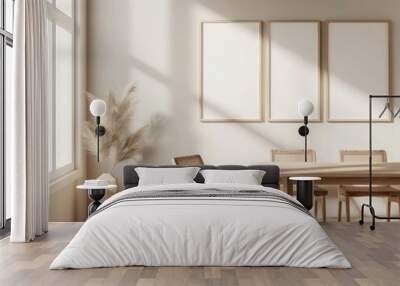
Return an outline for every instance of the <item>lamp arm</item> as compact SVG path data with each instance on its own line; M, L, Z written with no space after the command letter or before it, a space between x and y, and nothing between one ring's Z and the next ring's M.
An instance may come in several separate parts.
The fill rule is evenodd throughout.
M96 124L95 133L97 141L97 161L99 162L100 145L100 141L99 140L101 136L105 135L106 131L105 127L101 125L100 124L100 116L96 116Z
M97 136L97 162L99 162L99 139L100 135L99 137L99 132L96 132Z
M97 144L97 162L99 162L99 141L100 133L99 135L100 131L99 133L100 123L100 116L96 116L96 122L97 126L96 128Z
M307 156L308 151L307 148L307 137L308 133L306 130L305 134L305 147L304 151L305 149L304 153L305 151L304 157L305 155L305 161L306 163L308 159ZM304 124L305 128L307 131L308 117L308 116L305 116L304 119Z

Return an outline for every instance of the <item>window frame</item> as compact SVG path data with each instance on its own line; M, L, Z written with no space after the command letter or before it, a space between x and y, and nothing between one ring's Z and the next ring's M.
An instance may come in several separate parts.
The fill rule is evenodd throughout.
M77 119L77 100L76 96L77 92L77 82L76 77L77 73L76 52L76 0L71 0L72 4L72 17L66 14L56 7L56 0L49 0L46 2L47 8L47 20L51 22L51 51L49 51L49 81L51 81L51 90L49 90L49 102L51 105L51 118L49 118L51 129L49 127L49 136L51 136L51 143L49 146L49 168L49 176L50 184L73 172L77 169L77 148L76 148L78 137L76 133ZM56 69L56 27L59 26L72 33L72 93L72 136L71 141L72 145L72 162L62 167L56 168L57 151L56 140Z

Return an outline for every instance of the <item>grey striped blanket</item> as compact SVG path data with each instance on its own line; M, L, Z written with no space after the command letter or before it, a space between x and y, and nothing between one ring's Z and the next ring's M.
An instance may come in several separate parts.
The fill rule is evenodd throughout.
M137 201L160 200L189 200L193 199L216 200L222 200L226 199L233 200L252 200L274 202L280 204L288 205L306 214L311 216L308 210L299 202L289 198L283 194L278 194L274 192L255 190L251 190L229 191L221 189L214 189L216 188L208 189L207 188L200 190L174 190L152 191L143 191L133 192L123 195L118 198L100 206L98 210L93 213L91 217L112 207L128 201Z

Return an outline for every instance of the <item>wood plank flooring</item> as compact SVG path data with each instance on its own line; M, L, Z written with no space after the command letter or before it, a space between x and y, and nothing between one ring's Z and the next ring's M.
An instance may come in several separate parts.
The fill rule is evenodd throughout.
M352 264L353 268L348 270L334 269L311 269L280 267L133 267L51 271L47 268L54 258L65 246L81 226L81 223L51 223L49 233L35 242L27 244L10 244L7 238L0 241L0 286L35 285L66 285L70 286L79 285L101 285L172 286L189 285L214 286L218 285L235 286L294 285L357 285L366 286L374 285L381 286L400 285L400 223L393 222L389 223L377 223L377 230L373 232L369 231L368 225L360 226L355 223L328 223L323 226L333 240L344 253Z

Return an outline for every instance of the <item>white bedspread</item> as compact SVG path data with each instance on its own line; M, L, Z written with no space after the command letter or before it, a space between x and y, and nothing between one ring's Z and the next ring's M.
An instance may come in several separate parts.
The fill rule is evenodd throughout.
M101 205L104 209L88 219L68 245L51 264L50 269L108 267L134 265L157 266L203 266L207 265L222 266L280 266L350 268L350 264L327 235L314 218L290 205L258 199L208 198L170 198L124 201L105 207L114 201L132 192L172 190L200 190L206 187L228 190L262 190L278 194L282 194L288 198L293 199L280 191L260 186L216 184L186 184L182 185L148 186L129 189L112 196Z

